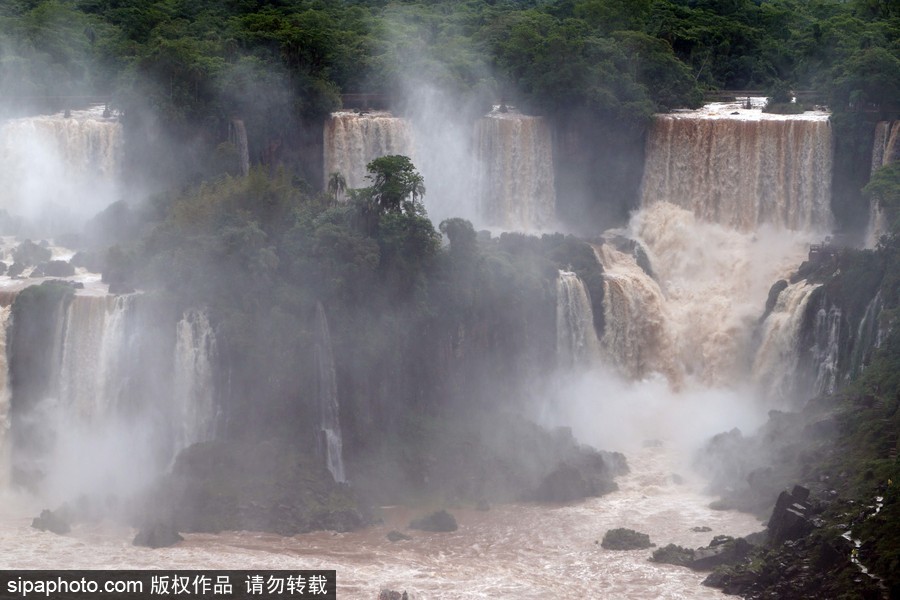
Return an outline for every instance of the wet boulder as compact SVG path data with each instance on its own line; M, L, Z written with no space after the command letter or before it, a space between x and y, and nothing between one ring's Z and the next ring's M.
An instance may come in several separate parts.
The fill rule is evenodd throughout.
M75 275L75 268L66 261L54 260L39 264L32 273L32 277L69 277Z
M455 531L459 528L456 519L449 513L445 510L441 510L412 521L409 526L412 529L433 532L450 532Z
M32 522L32 527L42 531L49 531L56 534L63 535L71 531L71 522L67 511L61 509L53 511L44 508L39 517L34 518Z
M13 258L15 263L20 263L26 267L50 261L52 258L52 252L44 245L35 243L30 240L26 239L13 251Z
M155 521L144 526L137 534L133 541L133 545L137 546L153 548L161 548L173 546L184 539L178 532L172 524L159 521Z
M558 503L571 502L583 499L592 494L591 486L578 469L567 464L561 464L554 470L544 477L534 494L534 498L537 502L552 503Z
M769 539L772 543L782 543L788 540L795 540L808 534L814 527L809 518L810 505L807 501L809 496L809 489L798 485L790 492L784 491L779 495L771 517L768 523Z
M601 542L601 547L612 550L631 550L644 549L652 547L649 535L625 528L608 529Z

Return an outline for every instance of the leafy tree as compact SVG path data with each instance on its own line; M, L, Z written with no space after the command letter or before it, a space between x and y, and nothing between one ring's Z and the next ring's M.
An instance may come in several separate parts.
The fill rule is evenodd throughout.
M409 158L401 155L391 155L375 159L367 165L368 179L372 182L372 186L368 189L369 200L375 204L382 213L397 213L416 214L421 211L421 199L425 192L424 179L417 171Z

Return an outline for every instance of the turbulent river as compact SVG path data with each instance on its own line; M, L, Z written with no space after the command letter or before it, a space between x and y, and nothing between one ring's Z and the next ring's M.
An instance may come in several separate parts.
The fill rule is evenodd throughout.
M699 585L706 575L675 566L649 563L650 550L614 551L604 549L598 544L607 529L626 526L650 534L652 542L660 546L670 543L693 547L706 545L715 534L744 535L763 528L751 515L705 508L713 498L703 495L701 482L680 469L675 457L663 447L653 447L628 455L632 473L618 479L620 491L573 505L498 505L487 511L452 509L461 527L454 533L409 532L414 539L391 544L384 536L392 529L403 530L415 514L404 508L382 508L383 524L352 533L320 532L289 537L247 532L229 532L218 535L186 534L185 541L173 548L152 550L131 546L134 529L108 523L77 525L67 537L38 531L29 527L36 508L5 501L0 528L0 567L7 569L44 569L64 567L79 569L130 568L153 569L337 569L339 599L374 599L382 588L406 590L417 599L492 598L542 599L557 598L699 599L721 597L719 591ZM701 533L690 531L697 526L709 526L713 531ZM685 478L679 485L672 478L677 473Z

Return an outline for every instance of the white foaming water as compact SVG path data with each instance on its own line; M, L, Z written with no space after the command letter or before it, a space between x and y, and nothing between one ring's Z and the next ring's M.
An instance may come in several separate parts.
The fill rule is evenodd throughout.
M883 121L877 123L875 130L872 155L871 174L879 168L900 159L900 121ZM867 231L866 248L874 248L880 237L887 232L886 217L878 202L871 202L870 207L869 225Z
M816 312L813 335L815 341L812 350L812 358L815 370L815 376L813 392L817 394L823 393L832 394L836 388L839 369L840 338L842 313L841 309L835 306L824 306L827 298L823 296L822 304Z
M411 532L411 541L391 543L384 536L391 529L403 530L415 514L403 509L384 509L384 524L358 532L344 533L320 532L289 537L243 532L216 535L188 534L185 542L171 548L152 550L131 546L134 530L111 526L77 526L68 537L39 532L28 527L29 519L6 515L0 526L0 543L5 549L1 567L10 569L66 567L70 568L255 569L337 569L338 597L348 600L370 600L383 588L409 591L419 599L519 598L524 600L552 598L665 599L721 597L719 591L699 585L706 574L647 561L652 550L607 551L597 543L608 528L630 527L649 534L656 545L672 543L693 547L707 544L715 534L744 535L762 528L753 516L710 510L696 480L675 486L671 477L678 467L667 450L652 447L629 456L633 473L619 480L620 491L576 505L500 505L488 511L453 510L461 526L457 532L438 534ZM703 524L714 531L700 534L689 529Z
M785 288L778 296L775 307L763 324L762 339L753 364L753 376L769 398L783 402L790 402L795 392L794 385L799 356L798 350L800 333L806 307L812 294L819 286L802 280Z
M594 327L592 306L588 293L582 281L575 273L560 270L557 281L557 357L560 365L566 367L594 365L600 354L599 341Z
M633 257L604 244L593 249L604 270L604 287L605 329L602 342L607 360L617 367L621 373L633 379L641 379L655 372L666 373L674 384L680 382L682 373L674 364L673 343L665 297L656 282L638 265Z
M367 179L367 164L377 158L389 155L404 155L415 161L416 155L414 142L408 121L394 116L388 112L378 111L359 113L348 111L333 112L324 129L324 177L327 182L331 173L338 172L343 175L348 189L356 189L366 187L371 184Z
M238 155L239 163L239 171L240 175L245 176L249 174L250 165L249 150L246 128L243 119L232 119L229 124L229 140L234 146Z
M634 258L604 246L597 253L607 272L606 321L604 344L625 375L641 378L654 371L664 373L677 389L685 379L693 379L705 385L729 386L746 380L754 350L752 334L773 282L788 275L805 257L808 246L815 234L762 227L754 233L745 233L699 219L690 211L666 202L659 202L643 208L634 215L629 227L629 235L643 244L656 276L655 282L636 263Z
M523 115L512 111L500 112L499 107L477 122L475 131L476 141L475 147L478 164L476 182L481 200L481 215L488 225L516 231L538 231L552 228L556 222L556 203L552 141L550 127L543 118Z
M712 104L696 111L683 111L665 115L657 115L648 135L642 193L644 207L660 202L670 202L692 210L698 217L744 231L754 231L763 223L796 230L826 229L833 223L830 207L832 152L831 130L827 113L815 112L784 116L764 113L757 109L744 109L736 104Z
M174 422L176 429L173 456L180 450L194 443L212 439L215 430L217 411L216 412L213 378L213 363L215 359L216 347L215 337L205 310L189 309L183 315L176 328L173 408Z
M99 211L115 199L118 166L123 144L122 127L116 118L104 118L102 106L83 111L72 111L69 117L59 114L8 120L0 126L0 161L5 165L0 174L0 208L29 219L51 220L51 226L70 225L60 214L87 217Z
M10 428L11 424L10 415L10 392L8 384L7 333L11 311L11 298L9 302L0 306L0 494L9 488L11 481L11 449Z
M343 461L341 432L339 420L339 410L336 377L332 344L326 316L323 306L320 301L317 305L318 336L316 351L318 396L320 415L320 427L323 438L321 442L327 468L337 483L346 482L346 478Z

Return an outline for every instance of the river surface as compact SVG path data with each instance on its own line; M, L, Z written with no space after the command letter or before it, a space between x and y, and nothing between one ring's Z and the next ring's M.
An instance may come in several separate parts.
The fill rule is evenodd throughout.
M337 569L339 599L375 599L382 588L406 590L416 599L498 598L521 599L575 598L620 599L683 599L721 598L719 591L699 585L706 574L647 561L652 550L612 551L603 549L599 543L607 529L626 526L649 534L656 545L672 543L693 547L706 545L715 534L745 535L763 528L754 516L728 511L713 511L707 507L712 498L703 494L701 483L683 472L684 482L679 484L675 459L663 448L646 448L628 456L632 474L619 478L620 491L577 504L553 506L525 504L493 506L491 510L451 509L461 527L454 533L426 533L406 530L406 524L419 513L400 507L382 508L384 523L361 531L348 533L319 532L288 537L248 532L229 532L217 535L187 534L178 546L155 551L130 545L136 530L108 523L77 525L69 535L61 536L32 529L29 523L38 510L6 501L0 523L0 567L7 569ZM410 534L413 540L391 543L384 537L393 528ZM706 533L690 531L699 525L713 529Z

